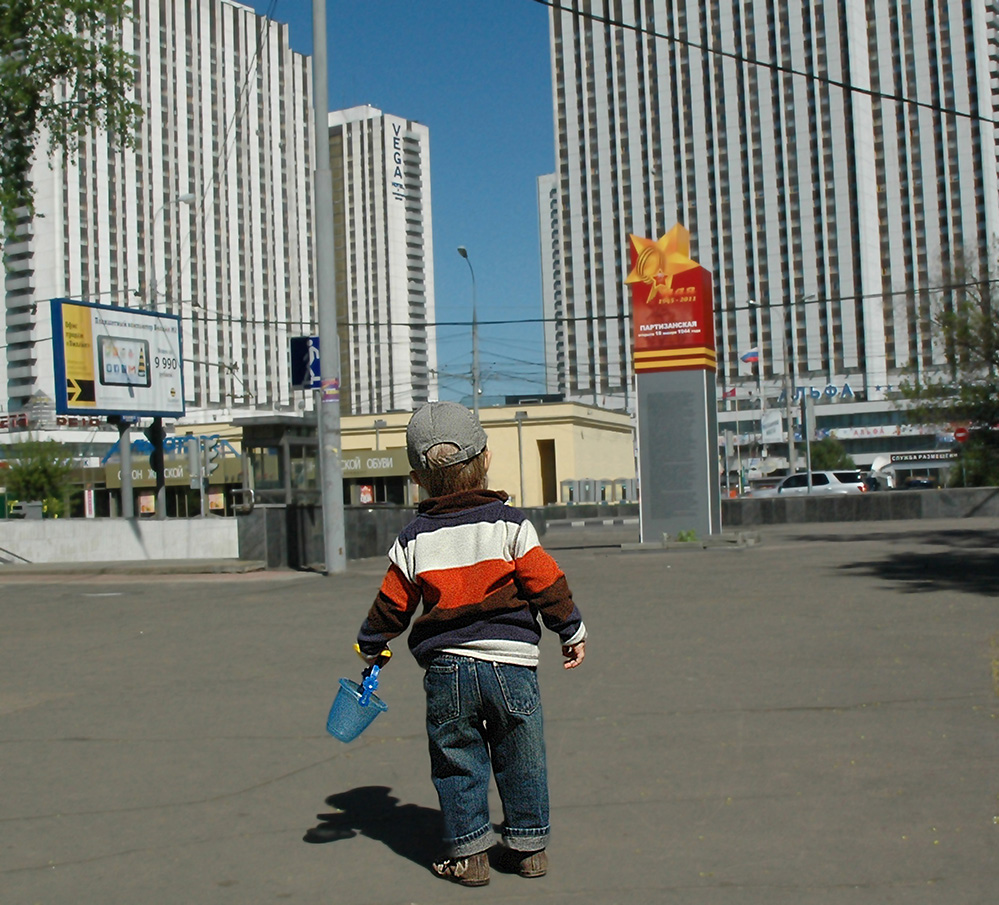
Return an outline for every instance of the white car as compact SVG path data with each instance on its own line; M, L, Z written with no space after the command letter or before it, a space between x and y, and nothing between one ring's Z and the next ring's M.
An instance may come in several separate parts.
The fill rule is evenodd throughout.
M858 470L833 470L829 471L812 471L811 476L811 494L837 494L865 493L868 489L863 473ZM808 473L799 473L785 477L775 490L778 496L804 495L809 493L808 482Z

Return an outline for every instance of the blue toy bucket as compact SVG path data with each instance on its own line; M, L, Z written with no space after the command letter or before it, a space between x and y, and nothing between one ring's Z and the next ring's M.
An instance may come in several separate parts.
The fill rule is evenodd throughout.
M387 705L375 694L370 694L366 704L361 704L363 689L358 683L346 678L339 678L340 687L330 710L326 728L329 733L343 742L349 742L355 739L374 719L378 714L388 709Z

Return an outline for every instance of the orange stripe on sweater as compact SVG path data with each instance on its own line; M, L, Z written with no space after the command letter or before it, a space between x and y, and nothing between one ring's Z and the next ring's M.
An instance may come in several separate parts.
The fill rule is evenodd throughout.
M516 569L522 585L527 593L533 596L540 593L548 588L561 578L564 574L555 561L541 546L535 546L515 562Z
M501 559L483 561L470 566L421 572L419 578L423 587L425 604L443 609L452 609L482 602L490 595L513 581L514 565Z

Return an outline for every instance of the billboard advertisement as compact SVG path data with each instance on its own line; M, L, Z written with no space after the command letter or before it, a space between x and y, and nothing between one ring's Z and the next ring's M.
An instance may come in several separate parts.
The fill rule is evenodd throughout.
M631 235L631 271L624 282L632 286L633 312L634 368L636 373L672 370L716 370L716 361L711 273L690 258L690 233L679 223L657 241Z
M51 302L52 315L56 410L58 414L131 415L150 417L181 417L184 413L183 377L180 318L174 315L60 299Z

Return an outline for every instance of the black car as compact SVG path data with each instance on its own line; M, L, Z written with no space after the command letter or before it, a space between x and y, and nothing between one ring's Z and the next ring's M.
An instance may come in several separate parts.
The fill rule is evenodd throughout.
M903 481L902 489L912 490L929 489L937 489L938 485L936 481L929 477L922 477L912 476Z

